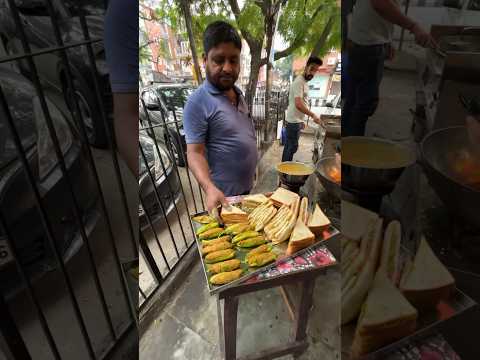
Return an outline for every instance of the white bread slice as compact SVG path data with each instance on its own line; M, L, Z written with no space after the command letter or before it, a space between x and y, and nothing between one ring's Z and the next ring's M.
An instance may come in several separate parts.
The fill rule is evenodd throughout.
M319 235L323 232L322 231L329 227L331 223L329 219L328 219L320 208L318 204L316 204L315 209L311 217L308 222L308 226L309 228L314 234Z
M380 253L382 233L382 228L383 220L379 217L375 222L372 231L369 231L369 239L365 239L362 241L368 241L369 245L369 251L365 262L358 273L355 272L351 277L356 276L356 280L353 286L342 291L341 322L345 324L355 319L359 312L362 304L364 301L367 295L374 277ZM348 278L345 283L350 282ZM342 277L342 283L344 280L342 275Z
M285 189L281 187L279 187L272 195L270 198L273 202L275 205L279 206L284 205L291 206L294 202L295 200L299 199L299 195L291 191Z
M415 331L418 314L416 309L412 306L386 276L384 272L377 272L370 291L361 312L355 333L352 348L352 358L355 359L376 350L381 347L407 336Z
M398 267L399 259L400 247L402 232L401 226L400 222L395 220L389 223L385 231L380 262L379 271L383 271L390 280L396 285L398 281Z
M298 251L311 245L315 240L315 236L303 222L299 217L296 222L295 226L290 237L290 240L287 249L287 255L290 255Z
M308 218L308 199L307 197L303 197L301 200L298 218L305 224L307 224Z
M381 237L381 229L378 228L380 217L375 219L371 219L367 225L367 230L362 237L360 244L360 250L357 257L346 267L342 273L342 282L348 282L350 278L360 271L362 267L366 263L371 246L377 236Z
M228 209L224 207L222 207L221 213L221 217L224 222L227 223L231 223L248 222L248 214L236 206L230 205Z
M423 236L421 241L411 268L403 274L400 284L400 289L406 297L413 305L419 309L434 307L442 300L448 299L455 287L455 281L453 277L447 269L435 255Z
M251 195L248 195L243 198L242 203L243 205L247 207L254 208L268 201L268 197L262 194L255 194Z
M378 218L378 214L375 213L345 200L341 200L341 226L342 234L348 238L355 240L360 240L367 230L370 220L374 220Z

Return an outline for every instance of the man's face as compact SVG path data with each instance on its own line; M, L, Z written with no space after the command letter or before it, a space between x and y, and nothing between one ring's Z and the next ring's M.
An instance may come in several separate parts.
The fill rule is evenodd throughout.
M212 48L204 58L204 62L206 67L206 75L208 80L219 89L223 91L231 89L238 78L240 70L240 50L233 43L230 42L226 43L221 43L216 47Z
M308 81L312 80L315 75L320 67L320 65L316 64L311 64L307 66L304 73L304 77L306 81Z

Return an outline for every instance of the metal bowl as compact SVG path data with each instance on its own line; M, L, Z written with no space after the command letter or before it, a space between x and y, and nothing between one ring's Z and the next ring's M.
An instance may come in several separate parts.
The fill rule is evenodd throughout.
M462 126L456 126L440 129L432 132L425 137L421 144L421 153L422 155L421 164L427 177L428 181L439 197L451 212L457 217L467 222L472 226L476 228L480 228L480 191L466 184L460 183L453 174L452 165L447 154L464 149L468 143L468 135L466 127Z
M339 167L335 157L325 157L321 159L316 163L316 168L315 173L320 182L327 192L328 193L338 199L342 199L342 193L341 182L336 182L331 178L329 174L328 169L334 167Z
M291 185L295 187L304 185L307 179L315 170L310 166L304 163L300 162L293 161L289 161L287 162L283 162L277 165L277 171L279 175L281 183ZM283 164L300 164L311 170L311 173L307 175L295 175L287 174L281 171L280 169L281 165L285 165Z
M347 191L352 191L360 193L377 194L388 194L392 192L398 180L407 165L415 164L416 158L414 150L389 140L372 137L364 137L352 136L342 138L342 153L351 144L355 143L361 146L363 145L367 146L373 143L380 143L396 149L397 150L404 151L408 159L402 166L397 166L393 165L385 168L375 168L354 166L343 162L344 158L342 156L342 188Z

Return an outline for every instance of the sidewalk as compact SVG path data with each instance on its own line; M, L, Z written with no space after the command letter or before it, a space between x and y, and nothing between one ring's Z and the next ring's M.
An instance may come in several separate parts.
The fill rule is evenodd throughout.
M157 319L145 331L140 341L140 359L158 359L160 354L163 359L182 360L216 360L220 358L216 302L215 297L209 295L200 262L197 260L187 278ZM278 288L274 288L252 294L242 295L239 302L237 356L243 356L287 341L291 335L292 323ZM318 277L314 293L314 304L311 311L308 330L309 349L299 358L303 360L327 360L339 358L340 340L339 325L340 305L340 274L335 270L330 270L327 275ZM272 191L278 186L275 165L280 162L283 147L275 143L265 155L259 165L260 180L252 192ZM293 159L311 163L313 144L313 136L308 132L301 135L299 150ZM285 356L280 359L291 360L293 356ZM318 182L313 174L309 181Z

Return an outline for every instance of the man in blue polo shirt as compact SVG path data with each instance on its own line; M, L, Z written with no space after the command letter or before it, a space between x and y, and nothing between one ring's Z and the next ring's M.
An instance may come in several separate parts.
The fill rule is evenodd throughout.
M208 211L221 204L225 203L225 196L231 196L249 193L252 187L257 160L256 136L253 122L249 114L247 105L241 92L234 84L238 78L240 70L241 39L235 29L226 22L217 21L210 24L205 31L203 38L204 52L203 58L206 69L206 79L200 87L190 96L185 107L183 119L187 145L187 156L189 165L197 180L205 192Z

